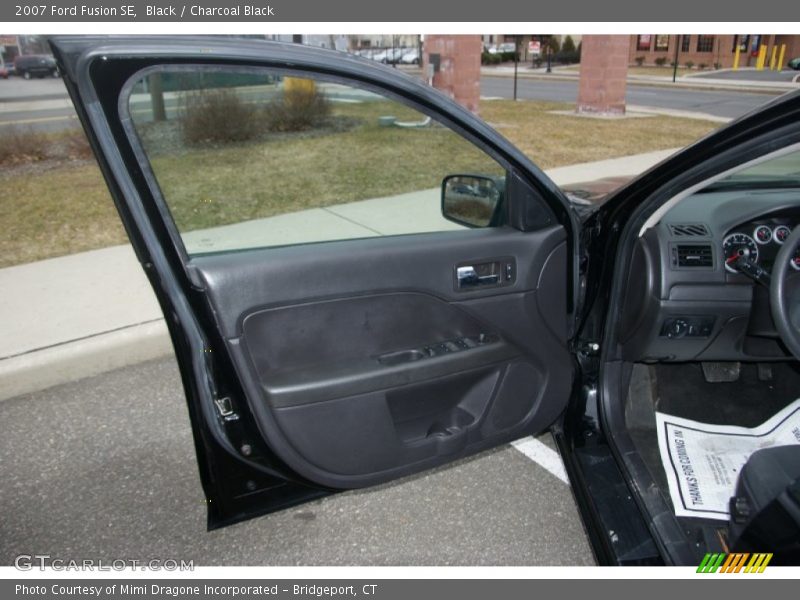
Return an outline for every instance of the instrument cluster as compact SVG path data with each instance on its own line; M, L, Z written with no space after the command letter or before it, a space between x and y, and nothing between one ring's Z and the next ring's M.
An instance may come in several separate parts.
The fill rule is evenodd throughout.
M725 269L731 273L739 273L736 265L739 260L743 259L769 270L771 269L778 251L790 234L794 225L784 220L773 220L767 221L759 221L746 224L737 227L726 235L722 243L723 258ZM800 247L790 261L791 267L800 272Z

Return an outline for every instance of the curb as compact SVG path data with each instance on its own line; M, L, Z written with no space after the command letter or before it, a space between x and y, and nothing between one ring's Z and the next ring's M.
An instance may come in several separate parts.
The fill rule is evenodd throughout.
M35 350L0 361L0 401L43 390L50 387L152 359L172 354L173 350L165 322L157 320L42 349Z
M679 109L669 109L639 105L628 104L626 107L626 112L650 115L658 115L715 122L725 124L732 122L735 118L718 116L696 111L690 111Z
M759 82L750 82L746 85L731 83L733 84L690 82L657 81L629 78L626 85L641 87L665 87L673 89L681 89L697 91L739 91L749 93L756 93L776 96L799 88L791 84L779 86L771 85L764 85ZM518 72L518 79L546 81L568 81L577 83L580 78L576 75L563 75L555 73L546 74ZM513 73L498 72L498 73L482 71L480 76L485 77L505 78L513 79Z

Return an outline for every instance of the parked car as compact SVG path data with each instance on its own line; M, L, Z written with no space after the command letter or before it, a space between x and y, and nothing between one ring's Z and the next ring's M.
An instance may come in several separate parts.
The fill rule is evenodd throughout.
M407 48L393 48L392 55L391 59L390 64L400 64L402 60L402 57L410 50Z
M14 63L15 67L15 74L27 79L35 77L42 78L49 76L58 77L58 69L54 58L50 55L21 55L16 58Z
M372 56L372 60L386 64L395 64L399 62L406 49L398 48L389 48L378 52Z
M487 48L487 52L490 54L494 54L511 53L515 52L516 47L513 42L507 42L495 45L492 45Z
M796 70L800 70L800 57L796 57L787 62L787 66L792 69Z
M370 54L368 58L373 61L385 63L386 62L389 50L377 50Z
M741 448L762 446L772 430L750 434L754 426L792 410L800 387L800 335L794 310L800 302L800 149L800 91L787 93L691 145L609 195L602 204L571 200L529 158L482 120L425 82L337 52L299 45L225 38L55 37L50 42L79 117L96 153L131 241L164 312L182 376L211 530L337 492L384 483L548 429L552 431L597 560L605 564L703 564L734 551L779 564L800 564L800 442L790 430L784 442L743 455ZM173 193L158 183L166 160L151 161L127 101L136 81L156 69L228 73L240 64L239 80L255 68L281 70L360 92L368 86L370 102L397 103L438 123L437 128L377 129L403 139L416 135L442 153L445 139L467 145L469 174L447 174L438 195L443 222L413 234L364 237L359 230L346 239L288 244L282 239L246 248L225 220L217 249L207 221L194 233L172 218ZM694 454L715 432L724 425L734 427L734 464ZM417 193L408 209L391 195L392 225L421 218ZM685 423L713 423L705 429L685 425L680 436L665 440L664 414ZM361 186L367 176L349 177L353 162L344 161L342 181ZM710 498L700 491L727 481L729 493ZM679 449L675 462L666 461L662 443ZM289 135L272 143L274 152L297 141ZM332 160L324 164L327 179L339 168ZM246 237L263 228L244 221ZM488 165L486 174L475 173L475 164Z
M415 48L415 49L406 50L400 58L399 62L402 64L420 64L420 55L419 50Z

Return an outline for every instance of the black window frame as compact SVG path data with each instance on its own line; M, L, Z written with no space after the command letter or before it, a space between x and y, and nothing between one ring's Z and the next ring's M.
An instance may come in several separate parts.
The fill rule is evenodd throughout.
M735 53L738 46L741 53L746 53L749 47L750 43L750 35L746 34L737 34L733 36L731 52Z
M703 34L697 36L696 47L696 52L701 53L712 53L714 49L714 45L716 40L716 35L701 35Z
M668 52L670 45L670 41L671 36L663 34L655 34L653 42L653 50L657 52ZM666 42L663 46L659 43L664 40Z

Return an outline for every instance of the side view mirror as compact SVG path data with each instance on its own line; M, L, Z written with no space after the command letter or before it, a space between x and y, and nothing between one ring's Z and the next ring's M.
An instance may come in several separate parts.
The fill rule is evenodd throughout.
M445 177L442 183L442 195L441 208L444 218L464 226L473 228L493 225L498 217L504 194L505 180L501 178L478 175L457 174Z

